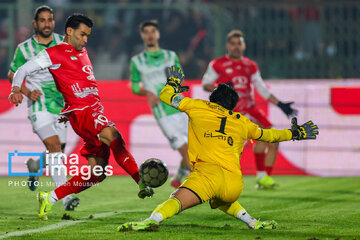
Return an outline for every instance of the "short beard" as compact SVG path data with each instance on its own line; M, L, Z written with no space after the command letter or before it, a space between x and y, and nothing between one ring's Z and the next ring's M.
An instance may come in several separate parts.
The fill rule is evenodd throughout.
M48 34L43 33L45 32L40 31L36 31L36 35L37 34L44 38L49 38L53 33L53 31L52 31Z
M147 47L154 47L156 45L154 44L147 44Z

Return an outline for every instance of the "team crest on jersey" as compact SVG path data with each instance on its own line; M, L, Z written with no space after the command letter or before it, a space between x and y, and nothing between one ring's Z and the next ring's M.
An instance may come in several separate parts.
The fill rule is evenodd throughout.
M231 68L226 68L225 72L229 74L233 72L233 69Z
M74 56L69 57L72 59L70 60L78 60L78 58Z
M94 77L92 66L90 65L85 65L82 69L82 71L90 75L86 77L88 78L86 79L91 80L95 80L95 75Z

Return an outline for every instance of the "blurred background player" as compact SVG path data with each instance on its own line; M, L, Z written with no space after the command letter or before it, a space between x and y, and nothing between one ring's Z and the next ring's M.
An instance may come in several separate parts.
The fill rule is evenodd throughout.
M49 153L64 152L67 134L67 123L58 123L59 112L64 108L64 102L62 94L58 92L53 78L48 69L44 69L34 72L26 77L26 85L21 84L21 93L28 97L28 118L32 125L34 133L36 133L44 144ZM33 25L35 34L31 37L17 46L13 60L11 64L8 76L11 83L12 83L14 75L18 68L35 56L40 52L45 49L56 45L63 40L63 36L54 33L55 23L53 11L50 7L44 5L37 8L34 14ZM67 181L66 172L61 170L56 169L51 176L55 186L59 186L63 184ZM70 195L62 199L62 201L66 210L73 210L79 203L79 198L74 198ZM39 159L29 159L26 164L30 173L41 171ZM29 187L33 192L39 186L34 182L38 180L38 176L30 176L28 181ZM44 153L43 162L43 168L45 165L46 153ZM48 166L51 167L54 163L50 161ZM58 165L64 165L60 159Z
M234 111L238 112L249 117L253 121L258 124L263 128L271 128L272 124L266 116L264 112L256 106L254 96L254 87L262 97L268 101L278 106L288 117L297 115L297 111L290 106L294 102L284 103L278 100L269 90L264 83L257 65L255 62L243 56L246 47L243 33L239 30L232 30L227 36L227 42L226 47L228 54L210 62L208 68L203 77L202 82L204 90L212 92L218 84L231 82L235 91L239 94L239 99ZM268 189L276 187L274 179L268 175L270 175L276 160L279 143L268 143L260 141L256 141L253 148L255 156L257 171L257 187L260 189L264 188Z
M138 54L132 57L130 66L131 76L130 75L132 92L140 96L146 96L155 118L162 131L169 141L172 148L178 150L182 157L181 163L175 176L172 178L171 185L176 188L180 186L181 180L191 168L187 151L188 123L188 119L186 115L160 101L159 96L160 92L166 83L166 79L165 70L170 66L175 65L181 69L178 57L174 51L159 48L159 42L160 34L157 20L148 20L141 23L139 27L140 35L144 43L145 50Z
M41 69L48 69L52 75L56 84L58 91L62 93L64 97L65 106L61 113L64 120L69 120L75 132L84 140L84 144L80 152L88 160L88 164L91 172L86 174L82 171L57 188L50 192L39 192L38 196L39 202L39 218L43 220L47 220L47 215L57 201L73 193L79 193L100 182L106 178L106 168L111 150L117 163L130 175L139 186L140 190L138 196L142 198L153 196L153 190L143 184L140 180L138 167L132 155L126 148L124 140L112 121L108 120L104 114L102 105L98 94L97 83L92 69L92 65L85 47L93 25L92 20L84 15L80 14L73 14L67 20L65 26L65 36L64 41L54 47L48 48L42 51L35 57L26 63L17 70L14 76L11 92L9 96L9 101L17 105L22 102L23 97L20 92L20 88L24 78L32 73ZM59 153L53 153L52 158L59 158Z
M184 210L208 201L212 209L218 209L244 222L250 229L277 229L277 224L274 220L262 222L250 216L247 212L237 201L243 189L243 180L239 160L246 141L252 139L260 141L275 142L294 140L316 139L319 128L310 121L301 126L297 126L296 117L292 121L291 130L263 129L240 114L232 111L238 102L239 96L235 90L227 84L221 84L212 92L208 101L183 97L180 93L189 89L181 86L184 76L179 68L174 66L168 69L167 84L160 94L160 100L187 114L189 118L189 155L193 170L181 186L173 192L168 200L157 206L149 218L143 221L125 223L118 227L117 231L129 231L152 230L158 227L159 223L179 213Z

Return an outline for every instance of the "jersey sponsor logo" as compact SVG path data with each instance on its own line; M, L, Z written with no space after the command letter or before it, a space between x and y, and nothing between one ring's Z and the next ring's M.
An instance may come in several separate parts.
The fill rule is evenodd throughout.
M70 59L73 60L78 60L78 58L74 56L71 56Z
M225 135L221 134L217 134L212 132L208 130L204 133L204 138L211 138L224 141L228 141L227 142L230 146L234 146L233 145L234 142L232 137L230 136Z
M212 132L208 130L208 131L205 132L204 135L205 138L215 138L220 140L224 140L224 142L227 138L227 136L223 135L218 135L220 134L216 135L216 133L214 136Z
M80 88L79 84L77 82L75 85L74 83L71 87L73 91L75 96L79 98L84 98L89 95L93 94L94 95L98 95L98 89L93 87Z
M66 49L65 52L72 52L74 50L72 49Z
M90 65L85 65L82 69L82 71L90 75L86 77L88 78L86 79L91 80L95 80L95 75L94 77L92 66Z
M210 102L205 102L208 107L212 109L215 109L221 112L225 112L223 107L219 106L221 105L214 104Z
M232 61L228 61L224 63L223 64L224 67L232 65Z
M244 76L236 76L232 78L232 82L234 86L234 89L246 89L248 84L248 78Z

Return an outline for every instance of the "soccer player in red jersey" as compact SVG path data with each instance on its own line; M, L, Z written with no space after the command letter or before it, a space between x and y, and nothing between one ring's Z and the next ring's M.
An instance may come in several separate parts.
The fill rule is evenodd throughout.
M93 25L92 20L81 14L73 14L67 20L65 26L65 36L64 41L57 45L44 50L17 70L14 76L11 93L9 96L9 101L17 105L22 102L23 97L20 91L21 84L26 76L33 72L47 68L53 76L58 91L61 92L64 98L65 106L61 113L71 124L74 130L85 142L81 150L81 154L86 157L91 170L90 177L82 173L77 176L74 176L61 186L50 192L39 192L39 198L40 203L39 218L47 220L47 214L55 202L70 194L83 191L91 186L104 180L106 172L106 168L111 150L117 163L131 175L135 182L139 184L140 191L138 195L140 198L151 197L154 191L140 182L138 167L132 155L126 148L121 135L114 125L104 114L98 93L97 84L93 72L92 66L85 47ZM102 174L97 177L100 168Z
M234 88L239 95L239 99L234 111L238 112L249 117L253 121L257 123L263 128L271 128L272 124L263 112L256 106L254 98L254 87L263 98L276 105L289 117L297 115L297 111L291 107L293 102L284 103L278 100L269 90L265 85L259 71L257 64L253 61L243 56L246 47L243 33L239 30L232 30L227 36L227 42L226 47L229 54L211 61L206 72L203 77L202 82L204 90L212 92L218 84L231 82ZM257 170L257 188L274 188L276 185L274 180L270 176L274 164L276 159L279 143L268 143L257 141L254 146L254 150Z

